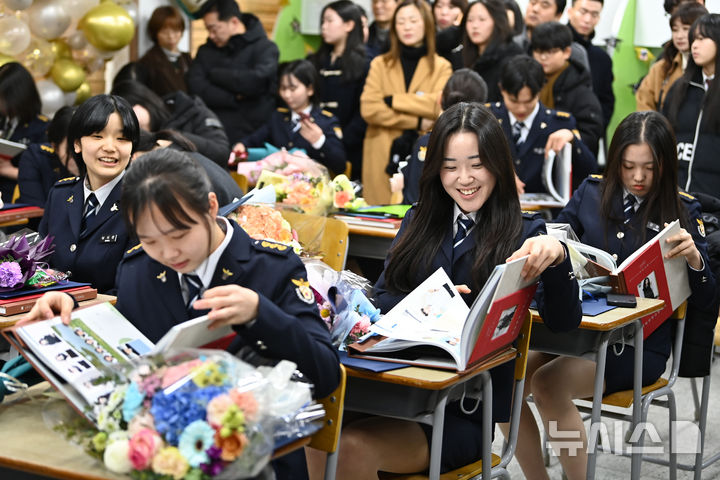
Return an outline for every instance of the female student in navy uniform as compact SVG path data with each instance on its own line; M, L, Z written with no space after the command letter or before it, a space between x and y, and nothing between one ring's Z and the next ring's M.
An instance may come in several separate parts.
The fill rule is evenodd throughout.
M46 132L48 125L48 119L41 114L42 103L32 75L20 63L10 62L0 66L0 138L27 145L47 142ZM5 203L10 203L14 189L17 183L19 154L12 159L0 159L0 192Z
M152 341L156 341L174 325L207 313L212 322L211 328L232 324L237 335L234 347L269 360L287 359L296 363L300 371L313 382L315 398L326 396L339 385L338 353L331 343L328 330L321 319L302 262L287 246L270 242L252 240L237 223L217 216L219 204L202 167L184 152L164 148L147 153L134 160L123 181L122 212L130 231L142 242L129 250L118 271L117 309ZM48 318L58 311L68 322L74 301L69 295L50 292L38 302L29 315L31 319ZM298 450L299 458L284 458L288 468L298 469L304 466L291 465L293 461L302 461L302 453ZM278 478L290 478L286 473L278 474Z
M47 135L49 143L33 143L21 154L18 175L19 196L17 203L28 204L44 208L50 189L59 180L79 173L77 166L72 156L67 153L67 132L75 107L65 106L58 110L55 114L47 129Z
M109 95L98 95L89 99L79 107L71 119L67 137L68 153L72 155L81 172L80 176L60 179L50 191L39 230L42 235L51 235L55 237L55 251L49 261L53 268L63 271L69 271L72 280L90 283L101 292L110 291L115 285L115 273L129 242L120 207L121 182L139 138L138 122L131 106L122 98Z
M346 152L341 140L343 135L337 118L328 111L320 109L316 104L316 91L318 83L318 73L309 60L298 60L289 63L281 71L279 93L288 108L278 108L264 125L233 147L236 157L251 147L262 147L266 142L276 147L297 148L304 149L310 158L326 166L332 174L340 174L346 170Z
M552 330L568 330L578 326L581 318L578 286L573 276L569 258L562 243L545 234L545 226L539 215L523 215L520 210L509 149L496 120L486 108L477 103L457 103L441 114L432 131L420 184L420 201L409 211L389 252L384 271L375 286L376 304L386 313L440 266L459 288L468 306L480 291L494 266L525 255L529 256L522 275L528 279L540 275L541 285L537 293L538 307ZM369 416L343 426L337 476L344 479L377 478L377 472L409 473L420 472L428 468L431 428L414 422ZM482 444L493 440L482 436L480 408L472 415L462 414L459 402L453 402L446 408L441 470L447 471L475 461L479 458ZM511 405L513 366L509 364L491 370L493 386L493 422L507 421ZM468 221L467 236L458 238L457 233ZM319 466L311 456L311 473Z
M322 43L316 53L308 57L319 73L318 92L319 105L336 116L342 129L342 139L348 159L352 165L351 175L353 179L361 179L362 155L362 146L367 126L360 113L360 99L369 67L369 61L363 41L363 33L360 7L349 0L337 0L323 7L321 14L321 27Z
M607 251L620 263L662 229L665 223L679 218L684 230L667 241L675 243L667 258L682 256L687 260L691 290L690 305L707 306L715 296L715 280L710 270L699 203L690 196L678 191L675 138L669 123L657 112L634 112L620 123L609 147L606 177L592 176L584 181L555 221L570 224L582 242ZM533 396L547 430L560 432L577 431L579 437L587 444L585 429L580 415L572 400L592 396L596 364L590 360L531 353L528 366ZM671 322L665 322L645 339L643 354L643 385L653 384L665 370L671 347ZM517 457L524 471L536 478L547 477L541 454L539 434L531 411L527 408L521 423ZM619 355L610 349L607 356L605 372L605 394L633 388L633 347L626 345ZM568 479L586 478L587 452L584 446L571 452L561 448L560 461ZM549 421L557 421L555 429L547 429Z

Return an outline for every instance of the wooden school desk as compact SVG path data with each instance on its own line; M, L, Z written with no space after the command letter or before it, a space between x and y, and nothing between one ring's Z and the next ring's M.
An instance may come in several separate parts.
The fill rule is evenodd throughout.
M602 402L605 365L608 345L632 338L634 349L634 376L635 382L633 396L633 421L637 422L640 415L640 404L643 345L643 331L641 318L664 307L664 301L655 299L637 298L637 306L633 308L625 308L619 307L595 316L583 316L579 329L570 332L554 333L549 331L536 310L531 310L533 321L530 349L547 353L586 358L595 361L597 365L594 384L590 435L588 435L588 444L596 447L599 436L600 415ZM588 451L587 479L592 480L595 476L596 452L593 448Z
M416 367L407 367L379 373L347 367L347 387L345 399L345 407L346 411L403 419L428 424L433 427L430 449L429 480L435 480L439 478L445 407L448 401L460 398L463 392L463 386L469 381L479 377L482 388L483 438L492 439L492 388L489 370L497 366L515 359L517 355L517 350L511 346L499 353L461 373L444 370ZM483 468L483 478L490 478L490 470L492 465L491 442L486 441L482 452Z
M352 256L384 260L392 242L399 230L395 228L387 228L368 226L363 226L348 224L349 243L348 246L348 255Z

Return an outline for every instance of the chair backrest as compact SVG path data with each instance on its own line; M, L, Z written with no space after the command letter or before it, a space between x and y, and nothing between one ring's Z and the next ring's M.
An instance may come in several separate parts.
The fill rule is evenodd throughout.
M348 245L348 226L343 221L332 218L310 215L283 209L282 215L297 232L299 241L303 247L311 251L320 251L323 261L335 270L339 271L344 268Z
M338 447L342 422L346 385L346 372L345 368L341 363L340 368L341 379L338 386L330 395L318 401L324 406L326 414L324 427L313 435L312 439L309 445L314 448L328 453L332 453L336 451Z
M516 359L515 370L515 380L520 380L524 378L526 374L527 364L527 358L529 350L531 329L532 325L532 320L530 312L527 312L525 321L517 338L517 342L518 358Z
M230 174L244 194L248 193L249 189L249 185L248 178L244 175L240 174L235 171L230 171Z
M17 200L20 196L20 192L19 185L16 184L14 188L13 193L11 199L11 203L16 203Z

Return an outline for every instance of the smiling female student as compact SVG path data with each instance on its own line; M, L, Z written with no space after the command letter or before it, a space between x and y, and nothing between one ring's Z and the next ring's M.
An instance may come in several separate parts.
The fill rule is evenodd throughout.
M575 192L567 206L559 214L556 221L570 224L583 243L608 251L620 263L659 231L665 223L680 219L683 230L667 241L675 244L666 257L683 257L687 260L690 285L692 293L688 303L702 308L711 303L715 294L715 280L710 270L699 203L690 196L679 192L677 186L677 161L674 135L668 122L657 111L634 112L620 123L610 144L605 178L592 176L585 180ZM580 415L572 400L592 396L596 365L593 361L580 358L560 357L531 352L528 362L528 375L532 375L531 390L547 432L579 432L576 437L587 443L585 428ZM529 409L525 408L521 422L517 457L528 478L548 478L543 462L537 425ZM644 340L642 385L652 384L664 372L671 347L671 322L665 322ZM632 388L634 347L625 346L620 355L610 348L607 356L605 372L605 394ZM569 480L585 478L587 465L587 448L571 449L560 449L560 461ZM557 422L553 429L547 428L550 421Z
M67 141L68 154L72 156L80 171L80 175L59 180L50 191L38 232L42 235L51 235L55 237L55 250L48 263L57 270L70 272L71 280L90 283L101 292L107 292L115 287L115 271L129 242L120 207L120 197L122 180L139 137L138 121L131 106L122 98L108 95L97 95L84 102L73 115L68 128Z
M569 258L562 243L545 234L545 225L538 215L524 215L520 210L509 149L498 123L486 108L477 103L459 103L451 107L440 116L432 131L420 184L420 199L406 216L386 260L385 269L375 286L377 305L385 313L441 266L460 290L469 305L481 289L495 265L523 256L529 256L522 274L528 279L540 275L541 284L536 297L543 318L551 319L547 325L554 330L567 330L577 327L581 318L577 283L572 276ZM379 471L402 473L422 472L428 467L431 428L414 422L378 417L367 417L343 426L337 477L345 479L376 479ZM478 460L483 443L493 441L482 436L480 408L473 414L462 414L459 402L453 402L446 408L441 470L447 471ZM512 363L491 370L493 386L493 422L508 421L513 375ZM309 465L312 479L322 468L314 454Z

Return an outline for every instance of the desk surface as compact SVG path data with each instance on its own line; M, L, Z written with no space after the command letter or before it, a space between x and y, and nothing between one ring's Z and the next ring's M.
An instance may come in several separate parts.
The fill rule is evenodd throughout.
M579 328L588 330L605 331L612 330L631 321L644 316L661 309L664 307L664 301L662 300L637 297L637 307L633 308L616 307L616 308L595 316L583 316ZM542 320L537 310L531 310L532 318L534 322L541 322Z
M480 373L512 360L518 355L515 348L510 347L490 358L463 372L459 373L454 371L420 367L405 367L395 370L383 372L375 372L347 367L348 377L361 378L430 390L440 390L452 385L469 376L474 376Z
M98 294L96 298L94 299L78 302L81 307L93 305L98 303L109 302L115 304L116 300L115 296L103 294ZM0 317L0 328L3 328L12 326L21 319L28 313L24 312L4 317Z

